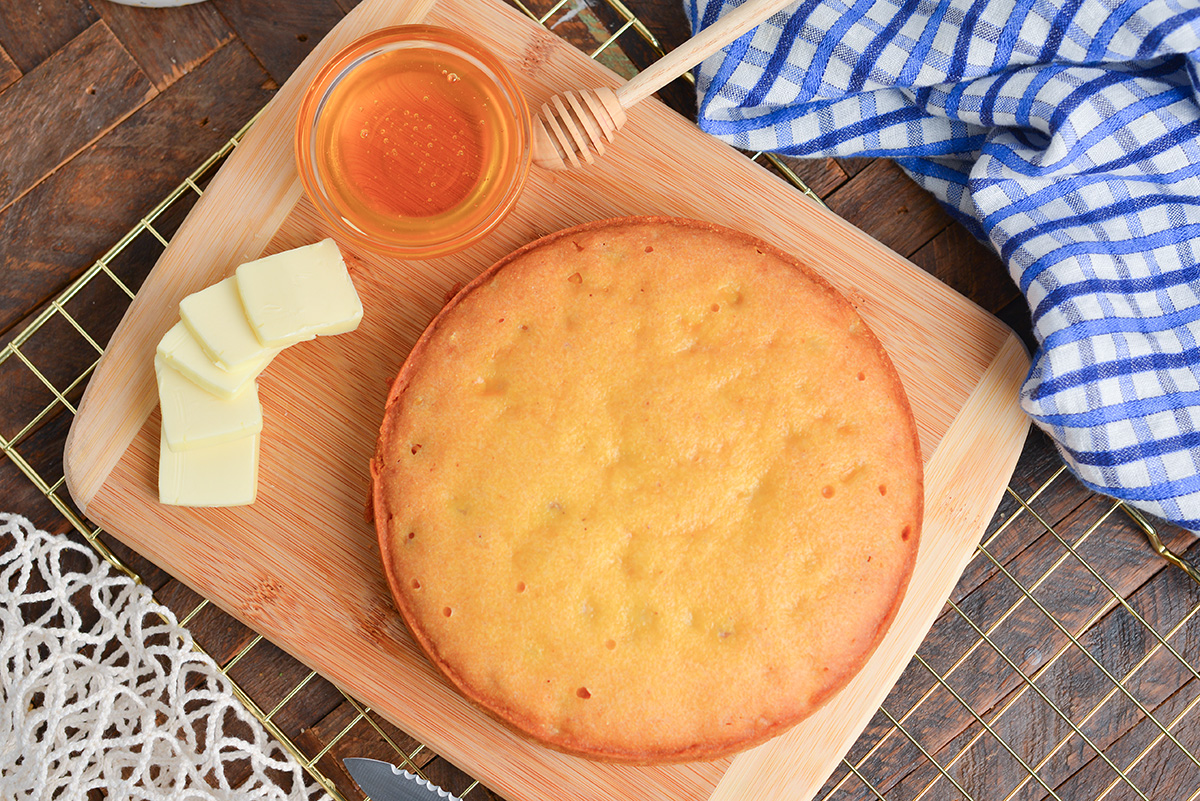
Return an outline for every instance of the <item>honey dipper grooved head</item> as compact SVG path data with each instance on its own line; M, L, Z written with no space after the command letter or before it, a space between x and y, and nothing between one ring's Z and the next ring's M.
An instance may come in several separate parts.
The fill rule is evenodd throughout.
M613 141L614 135L626 122L626 114L615 92L607 87L591 90L571 91L551 97L541 108L533 121L532 161L540 167L550 170L560 170L570 166L577 168L583 163L590 164L605 152L604 140Z

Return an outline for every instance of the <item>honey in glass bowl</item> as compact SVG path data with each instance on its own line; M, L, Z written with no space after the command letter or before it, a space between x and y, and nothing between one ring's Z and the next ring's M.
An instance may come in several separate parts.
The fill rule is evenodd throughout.
M529 116L523 96L503 64L473 39L450 29L423 24L380 29L352 43L322 68L302 101L296 136L297 161L304 187L319 210L344 237L372 249L409 258L429 258L465 248L492 230L514 206L528 173L530 154Z

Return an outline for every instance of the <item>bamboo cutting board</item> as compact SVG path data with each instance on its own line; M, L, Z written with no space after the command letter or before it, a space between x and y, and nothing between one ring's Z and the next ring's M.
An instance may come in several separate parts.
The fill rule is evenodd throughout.
M264 415L258 503L250 507L204 510L160 506L157 500L158 417L152 363L155 344L176 319L179 299L232 273L239 263L332 234L302 193L292 158L292 131L301 93L320 65L351 40L377 27L418 21L449 26L475 34L506 61L534 106L565 89L620 81L550 33L495 0L365 0L334 29L284 86L211 184L146 281L92 377L68 440L64 466L70 493L92 520L509 799L808 799L820 788L903 670L949 595L1003 493L1028 429L1015 400L1029 363L1019 339L991 316L653 100L638 105L610 153L585 172L534 173L514 213L490 238L462 254L425 262L404 262L345 247L366 314L358 331L285 349L259 381ZM363 521L369 465L389 383L421 331L453 291L506 253L545 233L587 221L633 214L663 214L708 220L757 235L804 259L845 294L884 342L900 372L917 417L926 472L926 515L920 553L907 598L883 644L859 676L816 715L784 735L751 751L712 763L649 767L603 765L545 750L495 724L453 692L413 644L391 604L372 527Z

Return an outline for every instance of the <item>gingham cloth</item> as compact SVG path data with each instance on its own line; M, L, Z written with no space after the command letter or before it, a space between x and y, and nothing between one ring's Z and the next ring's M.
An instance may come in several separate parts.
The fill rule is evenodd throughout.
M894 159L978 237L994 245L1029 303L1039 348L1020 396L1023 409L1054 439L1069 466L1088 486L1193 531L1200 531L1200 232L1200 73L1200 0L802 0L705 62L698 68L699 125L737 147L803 156L886 156ZM696 31L739 2L683 0Z

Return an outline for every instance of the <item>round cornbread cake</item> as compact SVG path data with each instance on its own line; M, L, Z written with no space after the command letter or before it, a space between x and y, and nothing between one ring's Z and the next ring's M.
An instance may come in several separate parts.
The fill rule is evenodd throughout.
M385 571L400 613L428 657L466 697L505 723L551 747L598 759L641 763L709 759L763 741L804 718L856 673L880 641L905 591L917 551L923 503L922 468L915 424L897 373L881 345L847 301L795 259L752 237L710 224L665 218L625 218L563 230L518 250L480 275L447 305L421 336L391 388L372 469L374 514Z

